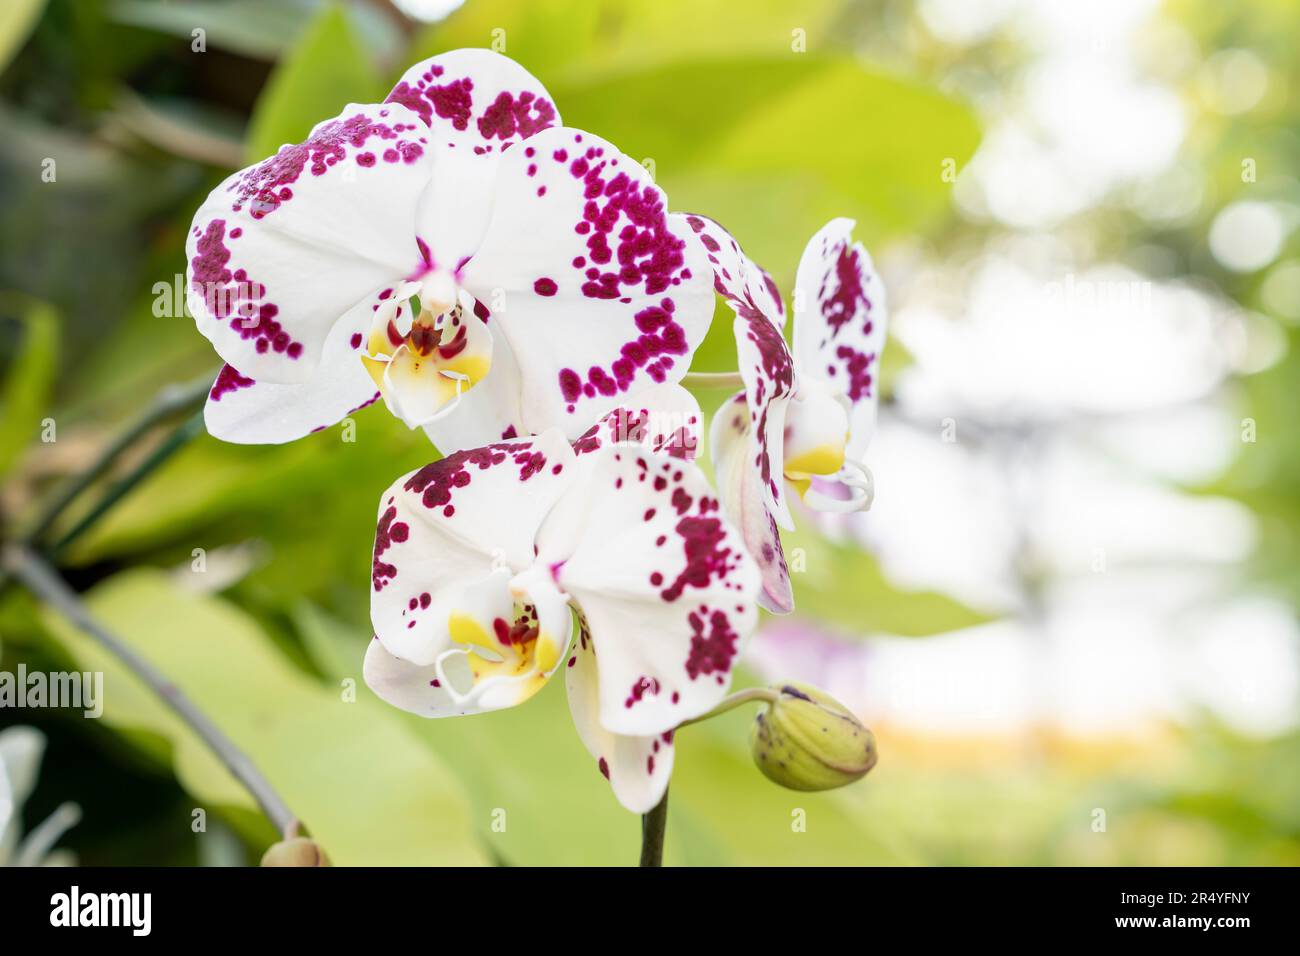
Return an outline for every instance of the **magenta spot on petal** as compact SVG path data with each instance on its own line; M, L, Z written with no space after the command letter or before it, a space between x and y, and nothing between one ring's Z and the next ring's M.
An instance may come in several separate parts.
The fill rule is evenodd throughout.
M219 401L223 395L244 388L253 386L255 383L253 379L244 376L228 364L222 368L209 393L210 400L214 402Z

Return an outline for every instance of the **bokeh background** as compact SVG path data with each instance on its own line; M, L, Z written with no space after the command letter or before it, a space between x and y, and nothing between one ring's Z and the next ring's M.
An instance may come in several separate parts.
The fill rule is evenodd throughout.
M410 62L449 48L496 45L545 82L568 124L591 129L652 166L673 207L719 218L788 291L805 240L832 215L852 216L884 275L892 309L880 430L869 454L878 494L870 513L825 521L798 515L794 617L765 620L739 682L800 678L831 689L874 727L882 761L862 784L823 795L780 791L750 766L743 712L682 732L666 850L669 864L1295 864L1300 861L1300 434L1300 65L1295 0L803 0L563 0L192 0L6 0L0 18L0 506L10 535L165 385L214 371L218 362L177 301L189 217L212 185L352 102L375 102ZM573 732L558 684L513 713L429 722L384 707L360 684L375 498L393 477L430 459L429 444L375 406L356 415L354 443L333 428L287 447L245 448L196 438L60 559L95 614L165 670L252 756L339 863L633 863L639 822L618 807ZM0 726L33 725L46 740L42 765L0 848L71 801L81 818L59 841L62 861L221 865L256 860L274 835L243 792L179 722L110 658L19 589L0 593L0 669L104 670L105 715L0 708ZM695 369L734 369L729 314L721 311Z

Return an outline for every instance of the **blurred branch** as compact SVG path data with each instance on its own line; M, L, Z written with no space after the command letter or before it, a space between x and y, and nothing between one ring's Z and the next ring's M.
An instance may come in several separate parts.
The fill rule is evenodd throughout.
M107 491L100 501L54 544L49 550L49 554L56 559L70 546L73 541L91 527L121 499L190 440L202 431L204 423L203 413L200 409L187 419L141 462Z
M161 390L153 403L113 441L106 446L89 468L70 479L40 514L22 540L26 544L36 542L46 535L69 505L84 491L105 474L122 453L132 446L159 423L200 403L207 395L215 376L210 372L189 383L170 385ZM123 479L114 490L120 489L113 502L130 488Z
M244 145L242 141L217 134L177 120L156 108L132 91L124 88L119 92L111 118L132 134L174 155L224 168L235 169L245 164Z
M2 561L5 570L47 604L116 657L186 723L251 795L279 833L285 834L297 825L297 820L284 801L253 763L193 702L185 693L124 641L99 624L59 574L28 547L16 544L5 547Z

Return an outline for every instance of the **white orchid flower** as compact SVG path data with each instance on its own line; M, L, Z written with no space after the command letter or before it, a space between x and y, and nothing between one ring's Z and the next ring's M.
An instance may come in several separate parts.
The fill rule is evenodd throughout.
M735 335L744 390L727 402L714 417L709 438L721 498L728 516L741 530L763 574L763 588L758 602L776 614L793 609L793 594L778 529L793 527L787 493L791 488L807 506L820 511L850 511L870 508L874 486L864 456L876 423L878 392L876 379L885 337L886 305L883 286L864 247L852 239L853 221L837 217L816 233L805 248L797 270L792 351L784 340L785 308L777 286L763 269L747 258L734 238L713 220L691 215L687 220L705 244L718 291L736 312Z
M564 128L547 90L516 62L486 50L464 49L433 57L410 68L383 104L353 105L315 128L306 140L225 179L197 211L187 242L187 300L198 327L227 363L211 390L205 416L210 433L234 443L279 443L316 431L381 398L408 426L424 428L444 453L557 427L572 439L629 395L657 383L680 381L712 318L713 300L704 248L642 166L590 132Z
M692 456L702 420L695 400L679 386L665 385L632 397L571 443L559 428L450 455L400 479L382 497L373 561L372 622L376 633L363 666L366 682L382 699L427 718L471 714L522 704L563 668L576 729L624 807L645 813L662 798L673 764L673 729L713 708L727 691L734 661L756 623L759 573Z
M0 732L0 866L30 866L67 864L73 860L66 851L50 852L60 837L80 819L81 811L75 803L64 803L48 818L29 832L25 838L21 837L20 810L35 787L45 746L45 736L34 727L16 726Z

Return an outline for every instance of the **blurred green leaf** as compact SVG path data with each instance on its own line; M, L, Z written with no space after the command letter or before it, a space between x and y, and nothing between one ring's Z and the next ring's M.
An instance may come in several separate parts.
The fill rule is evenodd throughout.
M819 620L851 636L865 636L874 632L913 637L929 636L989 622L991 618L939 592L905 590L888 581L874 555L851 541L834 541L813 528L813 516L800 506L795 508L795 531L781 531L782 542L790 568L797 613ZM725 389L697 389L695 394L708 422L731 393ZM706 442L697 460L708 475L713 471ZM725 321L727 343L730 339L730 320ZM722 323L715 317L715 330Z
M731 4L673 0L649 3L638 0L500 0L490 3L470 0L440 23L429 26L415 39L409 59L414 61L456 48L490 45L524 65L554 91L551 85L689 59L705 59L724 54L792 55L800 40L804 49L820 52L845 48L845 39L834 27L843 0L802 0L795 18L788 0L745 0L743 16Z
M757 710L745 707L683 730L677 736L677 756L671 790L670 813L686 812L691 822L713 836L729 865L750 866L812 865L835 866L914 865L925 862L916 846L867 809L866 799L881 787L879 768L860 782L839 790L817 793L789 791L770 782L755 768L748 750L749 726ZM669 852L684 854L683 833L673 834L670 821ZM689 862L680 856L665 862Z
M134 490L68 554L68 560L78 564L155 548L172 548L175 560L186 560L195 544L210 549L229 543L260 538L272 546L269 561L240 588L284 606L285 595L365 600L376 506L384 489L401 475L438 457L422 433L409 430L380 405L355 413L355 441L344 441L340 425L284 446L235 446L202 435Z
M191 40L193 30L200 28L206 31L205 42L213 48L258 58L271 59L298 37L316 5L312 0L282 0L274 4L261 0L194 0L182 4L152 0L115 0L108 8L109 18L121 24L144 28Z
M274 60L302 36L305 27L320 10L337 0L188 0L180 3L169 0L113 0L108 9L108 18L121 24L159 32L191 42L193 29L202 27L206 32L205 41L209 47L253 59ZM348 12L366 45L380 54L391 55L400 39L391 18L377 3L349 3Z
M99 585L86 595L90 613L164 672L249 756L338 864L469 865L485 862L473 836L467 805L457 782L430 751L403 729L395 712L344 701L337 688L327 689L300 673L279 656L253 620L229 603L182 589L175 580L155 570L128 571ZM104 671L104 723L118 731L147 732L169 742L178 781L202 804L248 808L252 799L180 719L110 654L50 610L45 621L82 670Z
M824 223L839 214L858 219L857 237L871 247L883 238L911 233L946 210L952 188L941 179L942 162L951 157L959 166L973 153L980 136L970 110L937 92L867 69L850 59L805 55L672 64L576 86L551 86L566 122L605 136L634 158L651 161L674 209L709 214L731 229L749 254L771 271L788 295L803 246Z
M21 48L34 28L46 6L46 0L6 0L5 4L0 5L0 74L6 68L13 57Z
M839 628L854 636L876 632L909 637L923 637L989 622L990 618L939 592L902 590L887 580L874 556L853 543L833 541L807 527L807 520L796 531L781 533L791 572L797 611Z
M651 160L674 209L708 214L724 223L788 291L804 243L828 220L841 214L859 219L858 237L871 246L885 237L911 233L946 210L951 186L941 178L942 163L949 158L960 167L973 153L980 135L972 110L938 91L867 68L854 58L842 3L820 0L801 5L796 18L783 0L750 0L741 17L728 5L675 0L654 4L617 0L512 0L502 3L469 3L416 38L410 61L465 46L493 46L533 72L552 93L566 125L583 128L609 139L634 158Z
M0 5L0 73L4 73L4 69L26 42L45 8L45 0L5 0L4 5Z
M574 731L561 680L556 680L523 706L471 717L431 720L398 711L376 698L361 680L362 663L371 631L346 626L315 608L295 616L305 645L317 666L334 682L355 678L362 701L399 719L458 774L471 795L481 836L493 856L513 865L615 865L635 863L639 846L639 819L619 806ZM492 828L496 808L505 808L504 830Z
M58 317L53 308L44 303L15 297L6 297L18 314L21 341L0 392L0 475L7 473L27 445L37 437L46 410L58 357L57 350L59 327Z
M331 3L321 11L276 67L255 106L250 124L246 153L251 162L273 155L283 144L301 142L316 124L336 115L350 102L366 103L379 101L387 89L369 58L367 50L355 35L345 9Z

